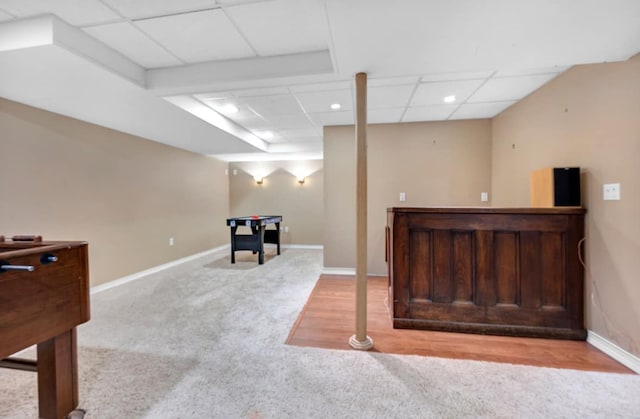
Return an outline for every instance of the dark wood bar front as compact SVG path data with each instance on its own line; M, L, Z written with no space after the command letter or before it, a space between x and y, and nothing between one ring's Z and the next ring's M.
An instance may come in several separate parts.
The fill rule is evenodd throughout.
M387 255L389 282L389 298L394 327L487 334L572 339L586 339L583 321L583 268L579 258L580 242L584 234L584 208L389 208L387 212Z

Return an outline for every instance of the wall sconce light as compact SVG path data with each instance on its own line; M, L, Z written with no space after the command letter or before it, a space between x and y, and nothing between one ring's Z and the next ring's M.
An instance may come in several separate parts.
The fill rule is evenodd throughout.
M254 176L254 179L258 185L262 185L263 183L263 177L260 177Z
M305 183L305 177L303 176L296 178L298 179L298 183L301 185Z

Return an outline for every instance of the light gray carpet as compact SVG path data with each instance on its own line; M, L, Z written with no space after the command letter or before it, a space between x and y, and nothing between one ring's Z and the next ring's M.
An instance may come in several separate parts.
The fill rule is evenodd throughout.
M202 259L99 293L92 296L92 320L79 328L80 406L88 411L87 418L424 418L436 417L451 418L640 418L640 376L563 370L483 362L286 346L284 342L322 270L322 252L317 250L285 249L280 257L269 256L261 267L250 253L240 253L237 265L231 265L227 252ZM0 418L37 418L36 379L33 373L0 369Z

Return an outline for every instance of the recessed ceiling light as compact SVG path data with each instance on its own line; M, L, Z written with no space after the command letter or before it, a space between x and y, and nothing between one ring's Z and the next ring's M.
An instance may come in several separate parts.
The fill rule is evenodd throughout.
M231 104L226 104L228 105L224 105L221 110L222 110L223 113L231 113L229 114L237 113L239 110L235 105Z
M341 105L338 103L334 103L330 105L331 109L336 110L341 108Z
M451 103L455 102L456 98L456 96L454 95L449 95L451 96L447 96L443 99L445 103Z

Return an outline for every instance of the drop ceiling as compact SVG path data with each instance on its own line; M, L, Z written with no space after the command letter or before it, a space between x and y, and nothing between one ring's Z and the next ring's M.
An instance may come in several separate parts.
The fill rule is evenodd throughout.
M640 51L640 3L636 0L405 0L400 2L359 0L0 0L0 93L3 97L195 152L232 160L321 158L323 126L354 124L354 75L360 71L368 73L368 120L369 124L492 118L574 65L626 60ZM444 97L456 97L446 104Z

